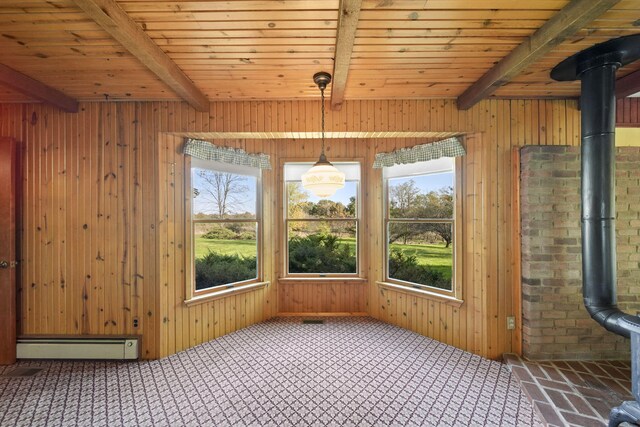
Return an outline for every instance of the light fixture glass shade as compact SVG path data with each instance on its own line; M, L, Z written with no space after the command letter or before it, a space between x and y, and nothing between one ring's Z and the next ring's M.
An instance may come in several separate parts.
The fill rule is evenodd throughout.
M310 191L319 198L326 198L331 196L339 189L344 187L345 183L345 174L337 169L322 156L320 160L308 171L302 175L302 187Z

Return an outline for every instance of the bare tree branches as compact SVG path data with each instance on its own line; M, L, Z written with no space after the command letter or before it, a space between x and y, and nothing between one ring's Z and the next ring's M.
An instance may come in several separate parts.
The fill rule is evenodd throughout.
M212 210L216 212L219 218L223 218L231 214L241 213L240 212L248 200L247 193L249 186L244 184L248 178L244 176L230 173L217 172L206 170L199 170L197 174L206 184L202 188L194 189L194 196L201 196L206 204L210 206Z

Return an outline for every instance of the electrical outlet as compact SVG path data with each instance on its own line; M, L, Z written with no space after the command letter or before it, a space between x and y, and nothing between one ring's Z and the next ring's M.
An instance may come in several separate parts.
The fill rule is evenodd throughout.
M133 326L134 328L138 328L139 324L139 322L138 318L133 318Z
M509 330L513 330L516 328L516 324L515 317L513 316L508 316L507 319L507 329Z

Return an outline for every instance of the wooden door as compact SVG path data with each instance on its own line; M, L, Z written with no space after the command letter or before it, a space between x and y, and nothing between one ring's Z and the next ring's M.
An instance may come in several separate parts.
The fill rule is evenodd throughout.
M0 138L0 364L13 364L16 359L16 324L17 320L16 309L17 252L16 237L17 233L16 220L18 174L19 170L17 142L9 138Z

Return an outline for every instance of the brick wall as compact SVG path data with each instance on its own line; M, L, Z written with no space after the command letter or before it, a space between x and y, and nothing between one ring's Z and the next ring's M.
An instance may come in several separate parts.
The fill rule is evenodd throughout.
M629 357L629 341L605 330L589 317L583 305L581 289L580 182L580 147L550 146L523 147L521 154L522 275L523 309L523 354L532 359L625 359ZM616 196L617 228L618 301L620 309L632 313L640 312L640 147L617 148Z

